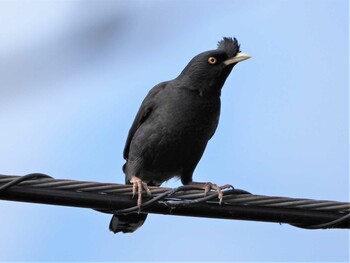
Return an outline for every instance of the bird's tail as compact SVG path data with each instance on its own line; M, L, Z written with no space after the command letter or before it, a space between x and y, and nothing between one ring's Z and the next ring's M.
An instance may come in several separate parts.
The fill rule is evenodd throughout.
M113 233L123 232L124 233L131 233L133 232L137 229L142 226L146 219L148 214L144 213L129 213L131 214L123 215L113 215L113 216L110 223L109 228Z

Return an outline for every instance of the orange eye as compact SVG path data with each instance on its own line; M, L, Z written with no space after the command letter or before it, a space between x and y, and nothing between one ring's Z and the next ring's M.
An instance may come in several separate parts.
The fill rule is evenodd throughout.
M209 57L208 59L208 63L213 65L217 63L217 59L214 57Z

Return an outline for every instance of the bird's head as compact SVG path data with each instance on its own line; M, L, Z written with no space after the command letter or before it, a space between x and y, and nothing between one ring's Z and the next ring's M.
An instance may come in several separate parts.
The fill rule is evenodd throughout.
M224 37L223 40L219 41L217 49L203 52L199 54L192 59L181 73L179 77L184 77L190 79L192 85L202 93L209 92L220 92L220 91L232 69L237 63L250 58L251 56L241 53L239 44L236 38L230 38Z

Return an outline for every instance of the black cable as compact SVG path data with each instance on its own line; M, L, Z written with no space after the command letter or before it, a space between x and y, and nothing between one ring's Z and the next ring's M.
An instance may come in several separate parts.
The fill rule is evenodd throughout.
M233 204L242 205L238 200L242 200L243 201L243 205L247 202L243 200L250 200L254 199L247 207L253 207L260 202L262 204L260 207L277 203L287 201L291 203L304 203L305 208L301 205L300 208L295 207L295 209L305 209L315 207L323 207L332 208L333 210L338 209L338 213L343 213L344 215L336 219L329 222L314 225L296 224L290 224L294 226L305 229L315 229L334 228L340 224L344 225L344 222L350 218L350 213L344 213L349 210L348 208L349 204L331 201L320 201L303 199L281 198L276 199L275 197L255 196L246 191L237 189L223 191L223 197L228 197L226 198L228 206ZM201 203L211 203L213 199L217 198L217 193L212 192L208 192L206 196L197 198L202 194L198 193L193 193L193 190L203 190L202 188L197 186L187 185L172 189L161 192L161 188L153 188L158 194L151 199L143 203L141 207L137 206L133 206L129 208L118 210L111 210L94 209L98 211L116 214L125 214L135 212L140 212L140 210L157 204L164 204L171 209L182 208ZM57 182L51 177L42 173L32 173L24 176L11 178L13 176L0 175L0 180L7 182L0 187L0 192L4 192L10 188L23 182L29 180L37 181L37 179L48 178L53 179L53 182L49 184L53 185ZM61 186L68 184L65 188L66 191L80 193L84 193L86 190L79 190L79 187L75 187L75 185L82 187L84 185L87 192L92 190L86 187L85 184L92 185L104 184L89 182L83 182L64 180L57 180ZM100 196L109 193L97 192ZM5 177L9 177L13 180L8 181ZM118 189L121 187L127 187L119 184ZM38 183L33 182L29 185L34 185ZM183 191L185 194L176 194ZM92 187L98 189L98 185ZM186 191L192 191L192 192L186 194ZM223 198L223 202L225 205L225 198ZM233 197L236 195L241 195L238 197Z

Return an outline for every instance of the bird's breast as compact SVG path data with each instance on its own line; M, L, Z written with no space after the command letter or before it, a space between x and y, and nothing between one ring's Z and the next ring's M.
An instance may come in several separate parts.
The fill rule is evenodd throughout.
M169 128L171 130L177 130L180 132L186 132L186 130L190 130L192 132L198 129L203 131L203 133L210 133L212 128L216 128L220 112L220 97L218 96L210 97L200 96L198 92L187 90L177 90L167 96L164 99L157 107L155 117L160 119L158 120L163 123L165 128Z
M211 99L201 97L197 94L191 92L184 97L184 94L174 94L174 96L168 96L165 101L158 106L146 125L153 126L149 128L149 150L154 152L156 159L162 159L162 155L168 160L172 158L172 163L177 158L188 155L188 153L201 154L210 138L215 131L218 124L220 109L220 98L215 99Z

